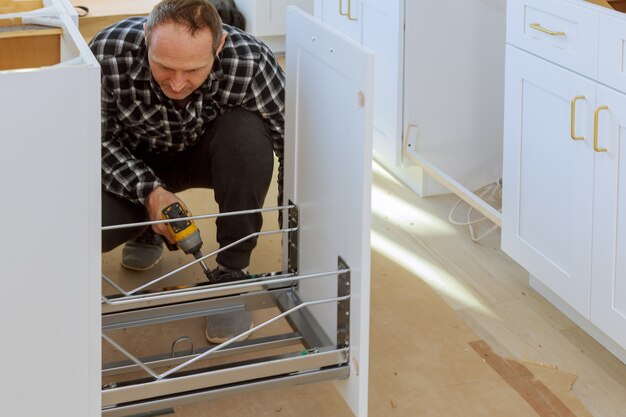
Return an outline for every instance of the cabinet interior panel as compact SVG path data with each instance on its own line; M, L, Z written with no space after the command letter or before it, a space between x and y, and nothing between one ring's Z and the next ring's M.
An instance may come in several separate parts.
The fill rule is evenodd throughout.
M339 109L349 108L351 103L346 102L346 97L351 97L350 88L350 80L307 51L302 50L299 54L298 90L300 95L307 97L317 96L317 102L303 100L299 103L298 112L305 114L314 114L320 111L307 106L317 107L331 104L337 111L324 111L324 124L316 126L306 124L320 119L306 118L298 118L299 131L302 136L298 143L298 153L312 160L324 161L323 166L318 166L316 175L301 178L297 192L297 201L319 201L315 210L301 210L300 221L306 228L303 234L312 238L302 238L299 250L306 254L313 253L320 255L315 257L302 257L299 267L302 271L331 270L336 267L337 249L341 253L346 253L345 235L336 235L336 231L341 229L346 220L343 216L349 213L346 207L337 207L338 203L345 202L343 196L348 192L346 175L338 174L333 167L341 167L345 165L345 157L351 153L345 141L337 140L335 151L322 155L327 148L322 142L349 136L350 121L344 119L345 113ZM334 277L327 277L315 282L301 282L302 293L310 295L311 299L337 297L337 286L333 283ZM331 340L336 343L336 333L335 328L336 312L322 305L310 307ZM307 81L317 76L328 81L324 86L316 85ZM321 204L322 201L335 203L331 204ZM315 132L310 138L308 132ZM344 214L338 218L337 213ZM312 200L309 196L316 196Z
M401 52L398 46L400 42L397 32L390 30L362 30L362 44L376 54L375 89L374 112L375 148L383 155L384 159L393 165L398 165L400 156L400 148L397 144L398 137L402 137L398 126L398 116L401 111L398 88L396 82L401 72L399 65ZM362 21L363 27L397 27L399 18L398 6L374 4L367 2L362 9ZM390 78L389 74L397 74Z

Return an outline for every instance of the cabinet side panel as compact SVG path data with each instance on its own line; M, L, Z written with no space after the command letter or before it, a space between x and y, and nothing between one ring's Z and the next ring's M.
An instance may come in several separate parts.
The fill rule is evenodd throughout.
M350 268L351 279L350 292L350 378L337 384L356 416L367 416L367 395L369 311L371 147L371 128L373 77L373 55L365 52L356 44L337 34L319 21L291 7L288 11L286 143L286 164L286 197L295 202L299 209L299 272L303 274L337 270L338 257L343 258ZM300 282L299 293L303 300L337 297L337 281L335 276L326 279ZM326 304L310 311L332 340L336 340L337 309L335 304Z
M361 37L363 46L374 52L376 56L375 71L374 114L374 147L375 157L386 165L398 166L400 162L402 143L402 87L404 44L404 30L403 1L367 0L363 2L362 10Z
M600 30L598 80L603 83L626 94L626 15L620 18L602 15L600 18Z
M0 297L0 325L8 338L2 349L3 356L12 359L4 364L3 379L11 383L3 384L1 403L9 416L98 416L100 411L98 391L99 383L99 254L99 208L94 213L94 206L99 204L100 180L98 78L93 67L81 66L0 74L0 88L11 100L0 100L0 112L4 120L0 127L0 135L3 139L3 150L0 154L0 176L4 198L0 209L5 237L0 244L2 256L0 271L4 284Z
M502 151L503 89L505 30L505 0L487 2L475 0L463 2L444 0L432 2L405 1L405 22L404 121L403 134L411 126L416 138L414 148L419 155L470 190L474 190L498 179L502 172ZM449 190L433 185L432 181L426 181L422 190L423 195L440 194ZM402 168L389 169L402 178Z

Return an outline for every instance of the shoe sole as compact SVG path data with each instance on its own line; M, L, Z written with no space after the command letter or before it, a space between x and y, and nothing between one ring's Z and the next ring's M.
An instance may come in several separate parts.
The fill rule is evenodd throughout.
M207 331L205 331L205 336L207 340L208 341L213 344L219 345L231 339L233 338L225 338L211 337L209 336ZM247 339L248 339L250 335L245 336L247 337L241 338L237 341L239 342L243 341ZM248 330L252 329L254 327L254 323L251 323L250 327Z
M125 268L129 270L136 271L146 271L154 267L161 261L162 257L162 254L153 264L143 268L136 267L134 266L130 266L124 263L122 259L121 264L124 268Z

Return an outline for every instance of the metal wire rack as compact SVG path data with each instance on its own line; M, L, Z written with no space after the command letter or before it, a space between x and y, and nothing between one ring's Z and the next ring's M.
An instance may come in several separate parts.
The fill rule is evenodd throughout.
M179 405L257 389L330 379L346 378L349 374L349 337L350 269L338 255L337 270L298 274L298 210L294 204L281 207L188 217L195 220L277 210L288 210L288 226L281 229L256 233L185 264L132 289L125 289L110 277L103 275L101 279L118 293L102 297L102 330L103 350L112 349L121 359L102 364L102 415L112 417L136 415ZM176 288L153 288L165 279L250 238L268 234L282 234L287 236L287 267L285 271L259 274L240 281L219 284L195 283ZM140 355L127 346L120 334L132 330L142 336L142 331L151 326L176 325L182 321L242 309L252 310L271 309L277 313L246 331L218 345L202 346L187 335L178 334L168 345L170 350ZM300 282L325 279L336 276L336 295L323 298L300 300ZM336 310L336 331L329 334L322 328L311 308L320 304ZM288 323L289 331L255 337L258 331L281 321ZM103 227L103 230L150 225L168 220ZM190 352L179 355L176 349L183 343L190 344ZM146 337L155 337L156 332L145 332Z

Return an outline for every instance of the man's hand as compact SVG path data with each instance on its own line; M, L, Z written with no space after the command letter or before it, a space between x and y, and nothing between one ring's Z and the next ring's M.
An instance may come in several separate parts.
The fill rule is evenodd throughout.
M150 220L163 220L162 210L168 206L176 202L180 203L187 211L189 211L185 203L174 194L166 190L162 187L158 186L149 194L146 200L146 206ZM152 225L153 230L157 233L165 237L170 243L174 244L175 242L172 235L169 230L166 223L161 223Z

